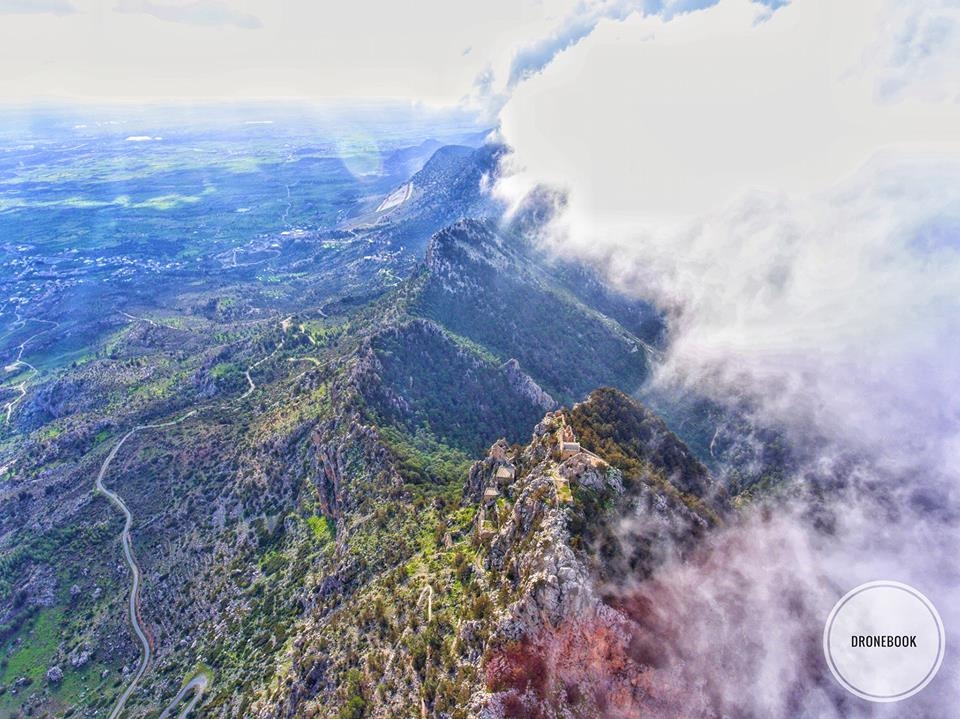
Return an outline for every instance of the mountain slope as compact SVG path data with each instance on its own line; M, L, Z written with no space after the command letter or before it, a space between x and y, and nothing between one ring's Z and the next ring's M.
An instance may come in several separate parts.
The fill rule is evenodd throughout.
M577 400L597 385L610 384L631 392L637 389L649 373L647 347L650 337L638 337L613 318L582 301L565 287L565 279L542 256L520 239L499 233L491 223L463 220L434 235L428 247L424 273L417 297L411 302L411 311L429 318L474 341L502 359L514 358L546 391L562 402ZM654 316L649 307L638 302L632 303L637 315Z
M178 694L185 679L204 671L209 680L201 704L204 716L406 716L419 704L440 715L491 702L508 690L474 669L482 657L502 650L509 628L542 602L540 577L551 563L574 567L576 577L599 580L624 566L641 573L662 560L661 546L681 546L716 521L724 503L701 468L655 418L613 390L558 414L600 384L632 393L648 375L648 345L657 341L659 323L648 306L606 293L589 270L549 261L526 240L491 223L459 217L485 208L479 180L497 150L443 152L412 181L423 189L372 225L337 230L325 240L300 235L273 251L292 254L301 291L287 287L275 308L258 281L258 312L247 311L242 292L215 299L188 288L165 316L127 318L113 328L105 350L35 387L17 415L22 450L4 472L2 528L1 639L9 654L11 683L31 684L30 711L100 715L129 684L140 656L123 617L129 581L119 542L121 520L102 497L92 494L93 479L116 443L130 428L192 414L177 426L140 432L124 445L104 481L131 508L133 548L142 572L141 613L154 643L152 663L128 705L129 717L152 716ZM604 469L587 455L564 463L554 456L560 423L570 425L613 469ZM635 540L640 553L618 550L620 520L636 512L669 518ZM490 476L507 458L516 468L516 486L486 497ZM42 637L41 665L22 674L25 636ZM550 552L530 553L541 537L550 537ZM400 242L420 243L426 255L399 249ZM527 441L535 424L534 441L525 449L507 444ZM378 277L366 299L356 295ZM45 679L54 666L63 680ZM493 444L492 456L471 466ZM0 717L11 695L0 695Z
M257 717L435 716L464 717L597 717L614 701L639 710L662 705L673 689L660 690L644 679L645 670L633 638L642 636L642 629L601 597L603 571L625 559L589 538L615 529L633 516L646 527L636 532L652 544L665 531L686 544L717 519L724 502L707 498L713 489L703 469L671 434L656 434L627 445L602 430L624 413L647 418L646 411L619 393L607 389L570 411L550 413L536 426L531 442L523 449L496 442L487 458L472 465L460 508L445 517L425 516L417 551L407 562L376 577L356 595L355 609L307 618L292 651L290 667L254 707ZM578 671L583 655L558 653L554 647L563 637L567 648L582 652L589 642L572 644L569 639L585 632L606 638L608 652L622 654L623 666L603 687L591 686ZM582 451L567 457L560 452L564 428L591 421L596 421L591 437L599 441L598 454ZM707 493L702 496L663 492L667 476L681 486L699 486ZM684 458L677 467L661 465L663 457ZM644 557L651 566L660 560L651 555ZM645 457L632 463L620 458Z
M369 238L371 242L387 240L389 244L419 258L431 236L448 225L465 217L498 217L502 210L486 191L486 187L495 175L498 161L504 150L500 145L486 144L476 148L461 146L445 146L438 149L417 173L361 214L344 225L345 229Z

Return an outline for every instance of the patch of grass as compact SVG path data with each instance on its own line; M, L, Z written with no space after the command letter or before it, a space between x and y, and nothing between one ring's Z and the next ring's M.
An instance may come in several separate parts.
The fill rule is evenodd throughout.
M55 703L64 709L76 706L82 702L102 694L105 683L112 680L111 674L104 680L100 675L104 666L90 663L78 671L65 666L60 666L64 671L64 677L61 683L51 690L51 695ZM55 712L58 716L61 712Z
M334 539L336 530L334 522L327 517L314 515L307 518L306 520L314 538L320 544L325 545Z
M21 634L23 641L1 664L0 683L10 686L18 677L26 677L36 684L44 682L49 663L57 649L60 635L60 626L64 611L60 608L49 608L39 611Z
M41 430L41 438L47 440L51 440L56 438L60 436L63 432L63 428L55 425L50 425Z
M222 362L214 366L211 370L211 374L214 379L221 379L239 372L237 366L232 363L226 362Z

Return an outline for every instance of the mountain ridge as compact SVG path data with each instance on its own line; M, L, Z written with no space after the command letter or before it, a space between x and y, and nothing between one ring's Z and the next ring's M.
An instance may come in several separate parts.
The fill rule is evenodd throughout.
M447 714L497 692L472 665L503 647L486 642L497 630L496 615L520 598L506 565L490 564L490 548L517 563L555 560L526 553L530 527L495 540L516 507L545 525L577 563L577 576L595 582L611 564L592 548L616 544L604 508L642 506L644 511L668 511L678 527L639 540L641 555L622 553L621 562L638 567L654 566L660 541L677 545L719 522L726 505L699 466L668 432L622 395L587 395L601 385L631 394L646 381L661 325L650 305L600 291L595 272L555 261L511 225L487 217L480 180L500 149L453 150L422 170L438 187L399 205L377 224L284 236L271 251L289 257L303 294L297 306L287 292L272 310L259 279L252 305L241 291L212 298L189 291L161 315L128 314L99 356L61 371L25 397L13 430L26 436L4 501L17 504L20 520L8 515L0 544L7 589L1 592L5 641L53 625L60 633L45 655L63 674L62 684L44 683L30 710L72 703L78 715L92 717L128 686L140 656L124 623L125 569L119 565L119 519L106 501L90 493L95 469L128 428L194 412L183 424L129 439L104 481L130 507L133 546L143 577L139 607L155 641L151 665L128 705L130 717L167 705L200 666L210 679L197 706L207 716L407 716L412 705ZM647 455L592 420L583 407L599 407L607 398L603 412L646 431ZM588 454L565 465L548 458L562 417L581 435ZM522 486L486 500L491 445L496 457L510 457ZM611 484L590 478L600 460L629 480ZM391 697L377 695L377 674L407 687ZM357 644L359 636L381 631L376 647ZM88 687L82 698L64 699L74 686ZM569 472L566 490L551 477Z

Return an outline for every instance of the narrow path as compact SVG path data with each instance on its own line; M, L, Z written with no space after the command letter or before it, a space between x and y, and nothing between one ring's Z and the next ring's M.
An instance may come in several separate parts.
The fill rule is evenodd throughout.
M432 586L428 583L421 591L415 604L415 610L419 610L423 601L425 594L428 598L428 603L426 616L428 622L432 622L432 607L433 591ZM383 672L384 676L388 672L403 640L412 630L409 624L401 633L394 645L385 665Z
M269 354L250 366L244 373L249 386L248 390L242 395L240 399L244 399L254 392L256 388L256 384L252 380L250 373L254 369L274 356L283 348L285 340L281 340L275 349Z
M416 605L419 608L425 594L427 595L427 618L428 622L432 621L432 609L433 589L431 584L427 584L421 592Z
M18 321L12 327L23 326L29 320L54 326L40 331L32 335L17 346L17 355L13 362L3 368L8 372L14 372L19 365L28 368L31 373L31 377L39 375L39 370L31 364L22 359L27 344L37 337L53 330L60 326L60 322L30 318L22 319L17 312ZM17 385L13 385L21 394L5 404L4 409L5 415L4 424L9 424L15 407L27 394L26 388L28 379L24 379Z
M130 532L134 517L119 495L107 489L103 483L107 470L123 445L133 435L142 430L169 427L180 423L197 412L194 410L173 421L155 424L140 425L127 432L114 446L102 464L95 483L95 491L107 497L124 515L125 521L121 536L121 541L125 559L131 571L132 581L128 604L128 618L142 648L142 656L137 672L111 712L108 719L117 719L148 668L152 655L151 641L140 617L140 595L141 573L133 552Z
M715 448L716 442L722 425L718 425L715 431L709 444L709 453L712 458L716 458L715 452Z
M286 206L282 214L281 223L286 229L291 229L291 226L289 222L289 214L292 208L293 202L292 203L291 187L299 185L300 181L298 180L292 184L286 184Z
M209 676L202 672L186 683L176 697L163 711L157 719L167 719L176 708L189 694L193 694L192 698L183 710L177 715L177 719L185 719L194 708L201 698L209 683Z
M316 358L307 356L305 357L292 357L288 358L288 362L310 362L317 366L323 366L322 362Z
M135 316L126 312L127 311L121 311L120 314L132 321L139 321L148 323L153 326L160 326L157 322L149 318Z
M10 401L5 404L5 417L4 424L9 424L14 407L26 396L26 381L24 381L14 387L20 392L19 396Z
M324 368L328 365L313 357L292 357L288 358L288 362L309 362L317 367ZM297 381L308 373L308 370L301 373L294 378L294 381Z

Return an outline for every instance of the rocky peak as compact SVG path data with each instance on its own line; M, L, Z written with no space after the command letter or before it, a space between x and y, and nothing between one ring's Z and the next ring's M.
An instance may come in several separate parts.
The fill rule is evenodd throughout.
M653 548L659 540L673 546L701 530L711 520L701 515L670 485L656 483L653 474L673 474L673 468L657 464L685 447L664 448L668 441L657 430L639 438L647 463L641 468L627 460L642 451L616 433L617 422L640 418L653 421L641 406L624 396L598 392L575 409L548 413L535 429L531 442L520 454L518 475L499 505L489 505L476 519L487 526L478 535L491 576L500 577L510 601L497 617L485 649L484 686L471 697L471 715L491 719L521 716L600 716L610 701L615 701L628 715L655 707L661 700L650 696L645 666L635 650L638 628L621 610L604 602L604 582L612 570L622 574L626 567L652 566L662 559ZM600 662L605 684L597 688L586 665L597 646L603 646L604 657ZM476 464L477 474L495 462L493 450L484 465ZM645 554L641 558L629 556L628 544Z
M469 471L464 493L465 498L469 501L476 503L482 502L484 494L488 489L495 488L498 492L515 478L516 471L515 460L507 443L504 439L499 439L491 447L486 457L472 465Z
M432 236L428 244L425 260L426 269L438 278L458 277L468 272L472 274L481 269L505 270L510 262L505 252L502 239L497 235L493 222L470 219L462 219Z

